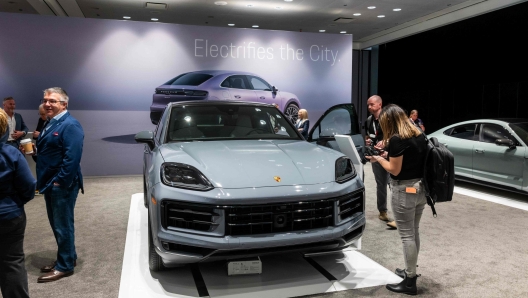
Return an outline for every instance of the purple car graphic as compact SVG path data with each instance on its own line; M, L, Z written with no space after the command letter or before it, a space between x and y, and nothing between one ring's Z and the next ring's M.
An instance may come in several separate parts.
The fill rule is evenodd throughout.
M150 110L151 112L150 117L153 124L157 124L162 113L168 103L175 102L193 100L231 100L253 102L257 102L269 104L277 104L279 108L294 124L297 119L300 103L296 95L294 94L282 91L281 92L256 74L246 72L219 70L205 70L185 73L172 79L155 89L153 100Z

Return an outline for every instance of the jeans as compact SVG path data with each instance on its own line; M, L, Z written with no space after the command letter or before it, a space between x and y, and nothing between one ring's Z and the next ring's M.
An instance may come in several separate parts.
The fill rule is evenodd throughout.
M2 296L12 298L29 297L28 290L28 285L27 272L25 266L25 258L23 248L24 235L26 224L26 216L24 212L21 216L8 220L0 222L0 285Z
M74 182L68 189L61 186L55 186L44 194L48 218L58 246L57 256L55 270L62 272L69 272L74 270L74 262L77 258L75 246L74 213L74 209L79 190L79 182Z
M372 163L372 170L375 178L377 191L377 207L380 212L387 212L387 187L389 180L389 173L378 163Z
M403 251L407 275L410 277L416 276L416 268L418 256L420 248L419 224L426 202L425 191L422 184L421 179L416 179L395 181L397 180L391 180L392 197L391 201L393 213L403 245ZM406 187L411 187L416 189L416 194L407 192Z

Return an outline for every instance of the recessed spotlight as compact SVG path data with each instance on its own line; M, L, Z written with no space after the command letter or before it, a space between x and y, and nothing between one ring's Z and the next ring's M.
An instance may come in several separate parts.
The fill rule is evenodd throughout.
M356 16L360 16L362 14L360 13L356 13L352 15Z
M325 32L327 30L319 30L319 32Z
M253 5L252 4L248 4L245 6L249 7L253 7Z
M394 11L401 11L401 8L396 8L394 9L392 10Z
M216 5L222 6L227 5L227 2L225 1L217 1L213 3Z
M251 27L255 28L259 28L259 26L258 25L254 25Z
M131 19L131 17L129 16L123 16L124 19Z
M235 24L228 24L228 26L235 26Z
M346 33L346 31L342 31L339 33L344 34Z
M384 18L386 16L384 15L379 15L376 17L380 18Z
M368 9L375 9L377 7L373 6L369 6Z
M292 2L294 0L283 0L286 2Z
M278 6L274 8L278 10L282 9L282 7Z
M157 21L160 19L156 18L151 18L151 21Z

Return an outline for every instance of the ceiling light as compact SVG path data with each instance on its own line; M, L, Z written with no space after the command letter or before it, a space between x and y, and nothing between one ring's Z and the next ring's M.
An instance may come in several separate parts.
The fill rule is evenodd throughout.
M294 0L283 0L286 2L292 2Z
M352 15L356 16L360 16L362 14L360 13L356 13Z
M375 9L377 7L373 6L369 6L368 9Z
M227 2L225 1L218 1L214 2L215 5L224 6L222 5L227 5Z
M259 28L259 26L258 25L254 25L251 27L255 28Z
M344 34L346 33L346 31L342 31L339 33Z
M123 16L124 19L131 19L131 17L129 16Z
M394 9L392 10L394 11L401 11L401 8L396 8Z
M160 19L156 18L151 18L151 21L157 21Z
M319 30L319 32L325 32L327 30Z
M386 16L384 15L379 15L376 17L380 18L384 18Z
M253 7L253 5L251 4L247 4L247 7Z
M228 24L228 26L235 26L235 24Z
M279 10L283 8L282 7L278 6L274 8L277 9Z

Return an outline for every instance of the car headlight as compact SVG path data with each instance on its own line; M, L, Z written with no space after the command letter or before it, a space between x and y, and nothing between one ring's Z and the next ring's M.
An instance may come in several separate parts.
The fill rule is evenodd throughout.
M343 183L350 180L356 176L357 174L354 166L349 158L345 157L341 157L336 160L335 169L335 176L336 182L341 183Z
M178 163L172 162L162 163L161 170L161 174L162 182L166 185L174 187L195 190L206 191L210 190L214 188L212 184L208 180L199 170L189 165Z

